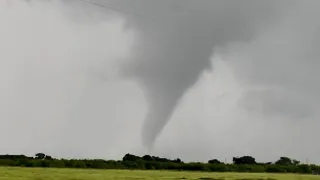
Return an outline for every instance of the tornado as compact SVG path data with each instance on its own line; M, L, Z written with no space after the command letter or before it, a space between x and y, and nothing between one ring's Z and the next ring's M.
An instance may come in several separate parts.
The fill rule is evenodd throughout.
M259 31L270 23L276 21L281 9L286 5L290 4L289 2L272 0L268 1L244 0L239 1L231 0L203 0L199 1L185 0L124 0L120 1L110 0L98 0L94 2L103 4L106 7L110 7L120 9L123 15L128 17L129 24L138 30L140 39L136 46L135 51L136 55L129 63L125 65L122 72L125 77L136 80L142 86L148 105L148 109L143 126L142 139L144 146L148 148L152 148L156 140L170 119L185 93L195 84L202 73L212 67L210 59L213 53L213 48L225 45L230 42L248 41L252 40Z

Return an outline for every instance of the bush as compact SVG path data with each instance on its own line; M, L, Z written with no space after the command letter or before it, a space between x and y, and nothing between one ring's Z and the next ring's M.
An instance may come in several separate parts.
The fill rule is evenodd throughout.
M20 155L0 155L0 166L11 166L34 167L45 167L68 168L81 168L104 169L132 169L165 170L176 170L197 171L220 172L254 172L256 173L260 172L279 173L320 173L320 167L316 165L310 165L294 163L289 163L289 158L282 157L276 164L268 163L255 163L254 157L246 156L238 158L234 158L234 164L225 164L215 159L211 160L206 163L195 162L189 163L184 163L178 158L174 160L147 155L141 157L129 154L126 154L122 161L107 160L95 159L91 160L87 159L73 159L69 160L65 159L55 159L50 156L46 155L42 159L43 155L42 153L40 159L38 153L36 158Z

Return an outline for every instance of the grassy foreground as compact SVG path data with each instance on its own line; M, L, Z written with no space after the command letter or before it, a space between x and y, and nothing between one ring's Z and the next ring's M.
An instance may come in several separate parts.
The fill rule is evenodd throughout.
M164 179L168 180L173 179L179 179L220 180L320 180L320 176L310 175L284 174L270 174L238 173L214 173L192 172L184 172L162 171L140 171L136 170L132 171L128 170L99 170L79 169L75 169L35 168L22 168L4 167L0 167L0 180L107 180L118 179L116 180L141 179L149 180L158 179Z

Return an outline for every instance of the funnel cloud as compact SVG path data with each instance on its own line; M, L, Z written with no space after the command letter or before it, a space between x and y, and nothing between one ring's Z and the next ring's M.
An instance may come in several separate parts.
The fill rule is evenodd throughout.
M153 0L149 1L137 0L131 1L100 1L100 4L104 2L108 5L117 7L128 13L137 13L132 19L133 23L138 25L140 32L141 41L138 45L137 55L125 71L125 75L135 78L143 87L148 104L148 112L145 119L142 136L145 146L151 147L160 133L168 122L183 96L197 81L204 71L211 69L211 57L214 47L225 45L230 42L244 41L247 42L253 39L255 34L272 22L276 21L283 3L276 1L256 1L248 0L236 1L232 0L220 1L204 0L198 1L178 0L174 1L170 0L159 1Z

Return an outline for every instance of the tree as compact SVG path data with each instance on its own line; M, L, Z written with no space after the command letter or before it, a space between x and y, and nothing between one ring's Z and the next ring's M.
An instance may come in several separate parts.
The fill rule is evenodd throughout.
M299 165L300 163L300 161L293 159L292 162L294 165Z
M213 160L209 160L208 163L211 164L221 164L221 162L220 161L216 159L211 159Z
M141 158L145 161L153 161L153 158L149 155L145 155Z
M44 159L46 155L43 153L39 153L35 154L36 159Z
M178 158L174 160L174 162L179 163L183 163L181 159L179 158Z
M123 157L123 161L136 161L142 158L138 157L140 156L136 156L128 153L129 154L127 154Z
M275 162L275 164L280 165L292 165L293 163L291 159L287 157L280 157L280 159Z
M52 156L46 155L44 159L48 160L52 160L54 158L50 157Z
M236 164L257 164L255 160L256 159L250 156L245 156L241 157L237 158L239 157L233 157L233 163Z

